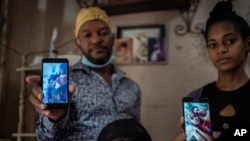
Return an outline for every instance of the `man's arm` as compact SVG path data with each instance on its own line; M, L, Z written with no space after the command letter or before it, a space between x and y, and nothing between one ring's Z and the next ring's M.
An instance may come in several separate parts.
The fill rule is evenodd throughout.
M36 130L37 140L40 141L61 141L65 139L66 137L67 129L68 131L67 125L69 121L69 114L66 114L63 118L56 122L53 122L52 120L45 116L41 115L39 115L39 118L37 122L37 126Z

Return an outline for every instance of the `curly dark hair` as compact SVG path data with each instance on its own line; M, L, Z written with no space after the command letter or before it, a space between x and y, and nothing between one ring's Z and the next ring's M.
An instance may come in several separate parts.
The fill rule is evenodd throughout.
M207 36L209 28L215 23L217 23L223 21L227 21L231 23L241 34L242 38L245 39L250 35L250 29L248 24L246 20L237 14L236 13L233 9L232 0L227 0L229 1L220 1L218 2L210 13L209 18L206 23L206 28L204 32L204 35L207 42Z

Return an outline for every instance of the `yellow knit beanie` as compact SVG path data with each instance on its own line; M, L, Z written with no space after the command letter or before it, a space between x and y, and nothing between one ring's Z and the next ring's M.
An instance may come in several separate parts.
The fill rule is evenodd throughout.
M93 20L101 20L107 24L111 31L112 31L111 24L110 20L106 12L98 7L90 7L88 8L82 8L79 12L77 16L76 22L75 25L75 37L77 37L79 32L80 27L85 23L88 21Z

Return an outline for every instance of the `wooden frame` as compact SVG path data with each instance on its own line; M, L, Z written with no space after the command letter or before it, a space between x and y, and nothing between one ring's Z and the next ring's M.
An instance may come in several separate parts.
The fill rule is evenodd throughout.
M124 26L118 26L117 29L117 38L115 42L114 49L114 53L116 57L115 62L117 64L136 64L161 63L165 63L167 57L166 52L167 48L166 41L167 41L166 36L166 28L165 24L156 24L154 25L146 25Z
M98 6L105 10L108 14L109 15L114 15L127 14L143 12L155 11L166 10L181 9L185 9L187 10L190 6L191 1L189 0L173 0L175 1L169 0L76 0L80 8L85 7L94 6Z
M108 3L101 5L101 8L107 11L108 15L114 15L127 14L144 12L155 11L165 10L182 9L188 9L190 5L190 0L173 0L175 1L169 0L127 0L110 0ZM166 3L168 4L165 4Z

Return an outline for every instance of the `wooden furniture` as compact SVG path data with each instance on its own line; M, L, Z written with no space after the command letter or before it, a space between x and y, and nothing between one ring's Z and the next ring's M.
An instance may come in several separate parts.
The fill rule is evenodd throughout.
M166 10L179 9L188 9L188 8L190 5L190 0L173 0L175 1L169 0L122 0L118 1L115 1L102 6L103 9L106 10L109 15L114 15L127 14L143 12Z
M85 7L93 5L99 6L106 11L108 15L114 15L127 14L143 12L154 11L166 10L179 9L188 9L192 0L146 0L92 0L92 3L85 0L77 0L79 7Z
M25 80L26 74L28 71L39 71L40 68L38 67L27 67L26 64L26 55L22 55L21 67L20 68L16 68L16 71L20 72L20 81L21 87L20 85L19 102L19 119L17 133L13 133L12 136L17 138L17 141L22 141L22 138L25 137L36 137L35 133L24 133L24 114L25 106L26 88L26 84Z

